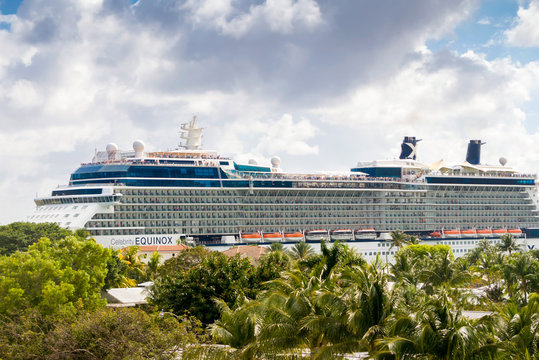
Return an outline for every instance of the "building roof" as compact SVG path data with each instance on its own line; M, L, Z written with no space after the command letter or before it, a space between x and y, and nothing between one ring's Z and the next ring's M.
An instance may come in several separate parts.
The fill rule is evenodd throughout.
M240 257L244 258L247 257L252 261L258 261L262 255L266 254L269 250L265 247L253 245L247 245L243 246L236 246L222 252L227 256L232 257L236 255L236 254L240 254Z
M148 296L147 287L134 287L132 288L113 288L106 291L103 295L107 300L110 305L116 304L116 306L134 306L140 304L146 304L147 302L146 297Z
M190 247L186 246L188 245L181 244L177 244L179 245L153 245L139 246L139 251L142 252L152 252L156 251L161 252L176 252L184 250Z

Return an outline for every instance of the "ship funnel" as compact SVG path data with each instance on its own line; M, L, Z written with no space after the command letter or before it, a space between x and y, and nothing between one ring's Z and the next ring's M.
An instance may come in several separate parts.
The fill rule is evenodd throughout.
M418 142L422 140L423 139L417 139L414 137L406 136L403 141L401 145L401 153L399 157L399 159L411 159L416 160L416 146Z
M486 143L482 143L481 140L470 140L469 144L468 145L466 156L466 161L471 164L474 165L479 165L480 163L481 145L483 145Z

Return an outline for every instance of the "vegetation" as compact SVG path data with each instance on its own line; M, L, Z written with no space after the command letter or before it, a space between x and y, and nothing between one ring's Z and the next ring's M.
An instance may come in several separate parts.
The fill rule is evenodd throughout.
M32 224L12 224L9 231L22 237L0 257L0 359L174 359L286 359L290 358L337 359L359 351L374 359L539 359L539 251L522 252L513 238L508 237L495 247L485 240L465 256L455 259L449 246L417 244L417 240L402 233L392 234L392 246L398 250L392 263L388 266L379 257L371 264L347 246L338 242L321 244L321 252L315 255L307 243L298 243L290 251L276 245L255 264L238 255L232 257L200 247L187 249L162 264L157 253L144 264L135 246L118 252L101 248L83 232L63 234L62 229L36 227ZM102 288L131 285L152 279L151 305L141 309L109 309L99 295ZM479 320L468 318L463 310L491 310ZM48 231L53 239L40 238Z
M39 224L20 222L16 222L8 225L0 226L0 255L10 255L17 251L26 251L28 247L39 240L39 239L44 237L54 241L58 240L70 235L74 235L70 230L65 229L54 223L39 223Z

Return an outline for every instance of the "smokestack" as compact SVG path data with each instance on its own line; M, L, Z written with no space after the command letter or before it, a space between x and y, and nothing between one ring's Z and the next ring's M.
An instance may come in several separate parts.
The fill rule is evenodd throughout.
M416 146L419 141L421 141L421 139L417 139L414 137L405 136L403 142L401 145L401 153L399 157L399 159L411 159L416 160Z
M469 144L468 145L466 156L466 161L471 164L474 165L479 165L480 163L481 145L483 145L487 143L482 143L481 140L470 140Z

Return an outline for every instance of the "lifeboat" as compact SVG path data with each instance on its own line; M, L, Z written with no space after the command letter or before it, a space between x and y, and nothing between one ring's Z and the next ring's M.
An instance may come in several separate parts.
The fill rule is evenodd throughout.
M492 237L492 231L489 229L479 229L481 230L477 230L477 235L480 237Z
M440 232L436 231L433 232L428 235L433 238L441 238L442 234Z
M443 234L445 238L459 238L461 234L459 229L454 229L452 230L443 231Z
M518 237L522 236L522 230L518 228L514 229L509 229L506 231L514 237Z
M470 237L474 238L477 237L477 233L475 229L469 229L467 230L461 230L461 233L462 237Z
M241 240L247 243L259 243L261 240L262 236L260 233L256 232L254 233L241 233L240 236Z
M369 229L359 229L355 230L354 235L355 239L358 240L375 240L376 238L376 234L375 229L371 228Z
M354 236L354 235L351 229L337 229L339 230L334 230L330 232L330 239L333 240L345 241L349 240L353 240Z
M307 230L309 231L305 231L305 239L308 241L319 241L323 239L326 240L329 238L327 230Z
M269 233L263 233L263 237L264 241L273 242L278 242L282 241L283 235L280 233L282 232L273 232Z
M303 241L304 239L303 233L301 232L285 232L284 235L284 240L287 241Z
M505 229L495 229L491 231L493 232L492 233L494 237L500 237L506 234L507 234L507 230Z

